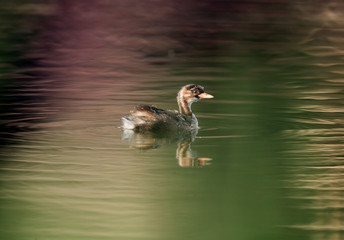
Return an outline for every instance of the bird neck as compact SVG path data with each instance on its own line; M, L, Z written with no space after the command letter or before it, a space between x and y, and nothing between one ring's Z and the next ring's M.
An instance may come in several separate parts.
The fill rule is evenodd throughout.
M179 112L186 115L191 116L192 114L191 105L192 103L187 101L187 100L184 96L182 89L178 94L177 99L178 104L179 108Z

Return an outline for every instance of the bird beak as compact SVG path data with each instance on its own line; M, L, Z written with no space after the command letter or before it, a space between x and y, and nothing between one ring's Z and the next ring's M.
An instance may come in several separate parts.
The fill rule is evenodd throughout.
M210 99L215 97L211 95L206 93L202 93L197 96L201 99Z

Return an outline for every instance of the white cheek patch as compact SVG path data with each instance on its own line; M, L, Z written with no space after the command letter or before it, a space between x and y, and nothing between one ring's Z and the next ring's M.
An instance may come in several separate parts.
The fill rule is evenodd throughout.
M193 103L193 102L197 102L199 99L195 97L187 99L187 101L189 105Z

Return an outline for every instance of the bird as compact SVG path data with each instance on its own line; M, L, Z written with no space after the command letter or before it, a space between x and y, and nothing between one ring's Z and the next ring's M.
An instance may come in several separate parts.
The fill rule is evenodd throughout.
M179 111L175 110L164 110L151 105L139 105L132 111L131 111L129 116L122 117L122 124L121 128L124 130L131 130L135 132L145 132L149 131L156 132L162 131L189 130L198 130L198 122L196 117L192 111L191 108L192 103L196 102L202 99L210 99L215 97L204 91L204 87L196 84L187 84L180 89L177 95L177 100L179 108Z

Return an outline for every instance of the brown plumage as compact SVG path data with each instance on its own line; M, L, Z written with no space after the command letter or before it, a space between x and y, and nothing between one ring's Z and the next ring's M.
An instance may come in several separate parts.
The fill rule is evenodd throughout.
M193 84L188 84L180 89L177 96L177 100L179 108L179 111L173 110L165 110L157 108L153 106L145 105L140 105L136 107L134 111L131 112L130 116L124 117L122 119L122 128L137 131L156 131L163 130L186 129L198 129L198 124L197 119L192 112L191 107L192 103L197 101L201 99L213 98L213 96L204 92L204 88L202 86Z

